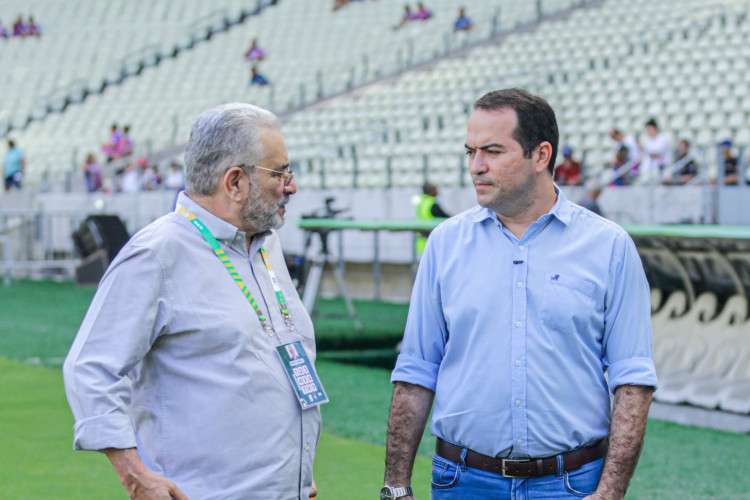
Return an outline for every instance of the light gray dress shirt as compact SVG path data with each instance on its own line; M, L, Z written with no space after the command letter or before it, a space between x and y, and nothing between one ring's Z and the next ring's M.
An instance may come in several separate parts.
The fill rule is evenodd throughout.
M302 410L276 352L275 346L300 339L312 361L315 357L314 328L289 277L276 232L255 236L248 253L244 232L206 211L182 192L177 201L196 215L219 241L259 305L274 326L275 335L264 331L252 307L197 229L176 211L165 215L137 233L120 252L104 275L63 367L66 393L75 418L74 448L88 450L135 447L147 468L173 480L190 499L307 499L312 479L313 458L322 425L318 407ZM296 330L287 329L259 249L263 244L286 299Z

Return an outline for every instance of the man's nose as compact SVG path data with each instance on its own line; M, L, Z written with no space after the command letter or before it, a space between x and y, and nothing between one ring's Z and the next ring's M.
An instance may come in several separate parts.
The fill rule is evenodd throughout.
M482 173L486 170L485 157L480 150L471 157L469 157L469 173L473 175Z

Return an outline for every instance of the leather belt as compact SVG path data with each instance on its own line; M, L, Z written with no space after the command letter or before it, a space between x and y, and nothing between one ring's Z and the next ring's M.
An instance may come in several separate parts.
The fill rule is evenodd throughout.
M544 458L530 459L511 459L490 457L467 449L464 463L469 467L502 475L507 478L528 478L558 473L557 455ZM608 447L608 439L603 439L592 446L581 448L562 454L563 471L568 472L579 468L586 464L602 458L606 455ZM461 464L461 456L463 448L446 442L438 437L436 445L436 453L440 456L457 464Z

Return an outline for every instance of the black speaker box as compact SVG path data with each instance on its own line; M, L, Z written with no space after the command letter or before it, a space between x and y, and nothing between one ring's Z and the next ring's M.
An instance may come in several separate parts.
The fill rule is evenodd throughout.
M111 262L119 251L129 239L129 235L122 220L117 215L91 215L86 218L72 236L76 248L82 257L85 258L102 249L106 250L108 262Z
M76 285L97 285L101 279L108 266L109 262L107 251L101 248L83 259L80 265L75 268L75 281Z

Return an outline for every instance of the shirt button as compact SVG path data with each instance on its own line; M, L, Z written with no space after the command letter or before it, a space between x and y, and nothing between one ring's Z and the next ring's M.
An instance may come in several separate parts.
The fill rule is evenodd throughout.
M522 439L518 439L517 442L518 445L520 445L524 442L523 441Z
M523 286L522 282L518 282L517 284L517 288L518 286L519 288Z
M520 360L516 360L515 363L518 367L519 366L522 364Z
M519 245L519 250L523 251L524 249L525 251L525 248L522 244L520 247Z
M309 446L307 442L306 441L303 445L305 450L308 450L309 448Z
M516 406L521 406L521 402L520 400L516 400L515 402Z
M517 327L521 327L522 325L522 323L521 322L517 322L516 325Z

